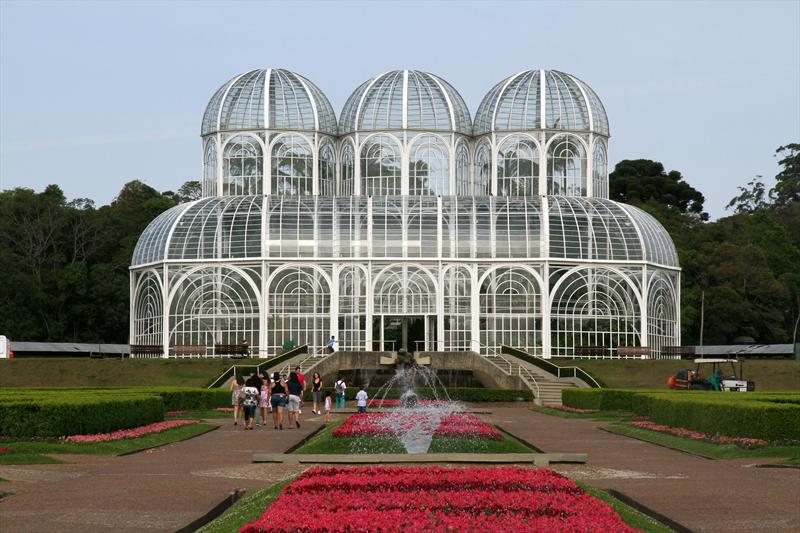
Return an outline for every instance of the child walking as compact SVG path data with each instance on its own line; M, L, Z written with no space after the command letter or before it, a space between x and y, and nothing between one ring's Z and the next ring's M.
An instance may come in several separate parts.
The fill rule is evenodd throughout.
M327 426L330 422L330 418L331 404L332 403L330 390L325 392L324 402L323 406L324 412L323 424Z
M364 388L363 384L359 391L356 395L358 413L367 413L367 403L368 395Z

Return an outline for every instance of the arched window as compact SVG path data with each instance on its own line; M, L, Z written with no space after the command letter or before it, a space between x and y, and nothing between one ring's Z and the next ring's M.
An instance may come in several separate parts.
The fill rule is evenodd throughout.
M213 139L208 141L205 152L204 161L202 192L204 197L213 196L217 195L217 153L215 141Z
M137 281L134 304L135 306L133 324L134 334L133 343L142 344L161 345L163 341L162 331L163 319L163 302L161 286L157 277L153 272L144 272Z
M607 159L605 145L601 140L594 143L593 158L593 194L595 197L608 198L608 192Z
M326 142L322 147L319 154L318 166L319 186L319 194L327 197L335 195L335 157L333 148L331 144Z
M401 161L399 148L396 143L391 137L384 135L378 135L369 139L364 145L361 151L361 194L367 196L394 195L401 195Z
M260 143L253 137L239 135L232 138L225 146L223 161L223 195L254 195L262 193L263 171L263 154Z
M448 268L444 277L443 295L444 325L444 351L465 351L472 350L471 340L471 276L469 270L461 265Z
M617 272L602 268L587 268L569 273L561 272L562 277L552 292L551 317L551 354L558 356L610 357L614 355L618 346L641 346L640 329L641 314L633 288L629 281Z
M222 266L202 268L181 279L170 306L170 345L206 345L211 353L215 344L237 344L244 341L257 350L259 346L259 294L254 285L261 283L257 273L252 273L253 280L249 280L239 272Z
M497 196L531 196L538 195L539 153L534 141L521 136L513 136L504 140L498 151L497 158Z
M474 196L488 196L489 192L491 177L491 165L490 146L485 143L481 143L476 150L475 163L474 180L472 186Z
M342 196L349 196L355 194L355 168L353 148L350 142L345 142L341 152L341 178L339 190L339 194Z
M409 160L409 195L447 195L449 191L449 152L447 147L441 139L432 135L425 135L415 139Z
M456 189L458 195L475 195L473 183L471 183L469 153L465 143L459 143L456 152Z
M365 349L366 337L367 278L366 274L362 269L355 266L346 266L339 273L339 297L338 326L339 338L347 345L347 349L358 350Z
M564 196L586 196L586 170L587 164L586 153L582 143L572 136L562 135L552 141L548 149L548 174L548 194Z
M309 267L296 267L283 270L276 274L269 285L269 313L267 319L268 350L273 354L288 341L293 340L296 346L307 344L314 347L322 346L327 339L330 328L330 290L326 280L318 269Z
M283 195L313 195L313 155L311 147L303 137L298 135L286 135L280 137L272 147L272 194Z
M648 287L648 345L653 351L653 355L659 357L664 346L674 346L678 344L677 333L677 319L678 313L677 298L675 288L675 279L663 272L655 271L651 277Z
M532 353L541 353L541 342L539 334L541 327L540 295L539 284L535 276L527 270L519 267L497 267L486 276L480 287L480 325L482 349L486 347L498 350L504 345L526 349Z

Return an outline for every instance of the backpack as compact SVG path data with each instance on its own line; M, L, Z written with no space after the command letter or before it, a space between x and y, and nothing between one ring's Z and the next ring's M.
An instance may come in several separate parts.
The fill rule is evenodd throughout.
M341 394L344 393L344 383L341 379L335 383L335 390L337 394Z
M247 406L253 406L257 405L258 401L258 393L253 391L258 391L253 387L247 387L245 390L244 402L242 403Z

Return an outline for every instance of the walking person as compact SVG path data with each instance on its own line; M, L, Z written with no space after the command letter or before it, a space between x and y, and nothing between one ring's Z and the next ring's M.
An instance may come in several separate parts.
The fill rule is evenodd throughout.
M336 340L335 341L335 336L332 335L328 341L326 343L325 347L326 353L331 354L335 352L338 348L338 344Z
M307 386L305 375L301 373L301 368L299 365L295 367L295 373L298 379L302 386L302 393L298 396L300 396L300 406L298 410L298 415L302 413L302 406Z
M337 410L345 408L345 402L346 384L341 375L334 385L335 399L335 406Z
M246 430L254 430L253 426L255 418L255 413L259 400L260 392L258 388L259 379L254 375L247 380L243 389L243 394L244 428Z
M273 417L274 429L283 429L283 420L284 408L287 402L287 392L286 383L282 377L276 372L273 378L274 381L271 390L270 401L273 412Z
M330 422L330 415L332 399L330 390L325 392L324 407L324 413L323 424L327 426Z
M300 396L303 390L303 387L296 373L292 371L287 382L288 394L288 423L291 426L293 420L297 428L300 428L299 418L300 404Z
M270 393L271 387L270 380L263 375L258 406L260 410L261 424L266 427L267 423L267 412L270 407Z
M362 384L359 391L356 395L358 413L367 413L367 403L368 395L363 385Z
M238 425L240 414L240 406L242 389L244 385L244 381L242 377L237 374L236 373L230 383L231 397L231 402L233 410L234 425Z
M318 372L314 372L312 380L312 391L313 407L312 412L317 415L321 414L321 410L320 410L323 399L322 385L322 381L320 376Z

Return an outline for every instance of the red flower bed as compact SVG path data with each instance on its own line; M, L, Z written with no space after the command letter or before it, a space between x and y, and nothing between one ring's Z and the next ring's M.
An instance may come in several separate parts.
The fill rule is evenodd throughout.
M234 410L234 408L232 407L219 407L212 410L222 412L228 412L232 413Z
M484 467L450 468L434 467L379 467L312 469L300 476L267 508L262 516L241 529L241 533L272 532L373 531L388 532L425 531L441 532L464 531L600 531L633 532L608 505L586 494L572 481L550 470L515 467L490 468Z
M0 447L0 454L9 453L13 451L13 449L8 447Z
M427 426L432 432L436 421L428 413L395 413L365 413L352 415L340 426L332 432L333 438L369 436L394 436L397 430L408 428L418 428L424 431ZM433 434L438 437L463 438L475 438L497 440L501 440L501 434L491 426L472 414L457 413L442 416L438 427Z
M183 415L189 412L188 410L177 410L173 411L167 411L164 416L176 416Z
M372 399L374 400L369 400L368 405L370 407L374 407L378 408L383 407L396 407L401 405L401 400L397 399ZM440 400L420 400L418 404L425 405L433 405L442 404L447 402Z
M562 411L581 414L596 413L600 411L599 409L588 409L578 408L557 404L548 404L543 407Z
M197 423L197 420L170 420L146 425L134 428L107 433L80 435L74 435L63 437L59 440L69 443L86 443L101 442L119 440L127 438L134 438L171 429L185 425Z
M629 422L628 424L632 426L659 432L667 433L683 437L720 444L734 444L746 448L752 448L766 445L767 441L761 439L753 438L734 437L719 435L710 435L702 432L681 428L662 425L647 421Z

